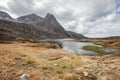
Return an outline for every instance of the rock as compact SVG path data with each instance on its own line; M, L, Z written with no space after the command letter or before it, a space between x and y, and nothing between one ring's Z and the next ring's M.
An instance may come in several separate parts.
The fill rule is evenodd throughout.
M58 64L53 64L54 67L58 67L60 65Z
M81 80L81 78L78 78L78 80Z
M30 74L24 74L20 76L20 79L23 80L28 80L30 78Z
M85 77L89 75L89 73L85 71L84 70L83 74Z

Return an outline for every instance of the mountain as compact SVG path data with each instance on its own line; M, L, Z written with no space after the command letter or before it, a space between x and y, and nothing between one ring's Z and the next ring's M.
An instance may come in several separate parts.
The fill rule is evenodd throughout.
M49 33L54 34L59 36L59 38L69 37L69 36L65 30L56 19L53 15L48 13L45 18L41 18L41 17L35 14L31 14L27 15L17 18L18 21L30 23L32 25L33 25L41 30Z
M49 32L55 34L56 34L62 37L62 36L65 37L69 37L69 36L65 30L61 25L56 19L53 15L48 13L44 19L45 20L39 23L39 22L35 25L40 26L41 29L47 32Z
M33 23L37 21L42 21L40 20L44 19L39 16L33 13L34 14L31 14L23 16L17 18L18 21L24 22Z
M70 31L66 31L57 20L53 15L48 13L45 17L46 18L43 18L35 14L31 14L19 17L17 19L13 19L8 13L0 11L0 18L1 16L0 21L0 41L11 41L15 40L20 41L18 40L23 41L39 41L41 39L46 39L50 38L48 39L63 38L84 38L84 36Z
M88 38L86 37L81 34L70 31L67 31L67 32L70 36L72 38Z
M19 41L17 40L24 41L30 41L34 42L35 41L39 41L41 39L54 38L52 39L57 38L61 38L59 36L48 32L45 32L41 30L33 25L24 23L20 23L6 20L0 20L0 40L3 41L11 41L15 40Z
M11 41L15 40L28 41L39 41L40 39L44 39L53 38L51 39L58 38L62 38L69 37L64 29L57 21L55 18L55 17L50 18L52 17L48 15L47 15L45 19L44 17L44 19L39 16L35 14L31 14L29 15L28 15L17 18L17 21L6 19L1 18L0 21L0 40L3 41ZM59 29L61 30L58 30L58 33L59 33L61 34L58 34L53 32L54 33L50 32L55 29ZM42 26L46 28L42 29ZM65 32L67 34L62 33ZM57 22L52 21L54 20ZM62 32L60 32L59 31L61 31ZM63 32L62 31L63 30Z
M13 19L8 13L1 11L0 12L0 19L12 20Z

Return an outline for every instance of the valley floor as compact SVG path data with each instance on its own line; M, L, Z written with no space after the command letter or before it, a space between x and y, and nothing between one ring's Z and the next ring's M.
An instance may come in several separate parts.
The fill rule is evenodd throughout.
M84 56L71 53L69 53L61 49L60 50L60 46L56 44L44 43L12 43L8 44L2 43L0 45L0 80L24 80L23 78L27 78L25 80L120 80L120 54L115 54L112 56ZM25 76L25 75L30 75L26 77Z

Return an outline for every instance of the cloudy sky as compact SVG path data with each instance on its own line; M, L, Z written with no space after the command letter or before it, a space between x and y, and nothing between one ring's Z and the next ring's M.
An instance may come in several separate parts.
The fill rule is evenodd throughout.
M66 30L69 30L83 34L90 37L98 37L115 36L120 36L120 0L0 0L0 10L8 12L11 16L15 18L19 16L28 14L33 13L35 13L42 17L43 17L48 13L50 13L54 15L57 19L63 26Z

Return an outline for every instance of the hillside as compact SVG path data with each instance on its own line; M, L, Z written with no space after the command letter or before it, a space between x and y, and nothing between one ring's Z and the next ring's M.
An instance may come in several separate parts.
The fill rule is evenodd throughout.
M71 37L76 39L77 37L77 39L84 38L88 38L84 36L84 35L76 33L71 31L67 31L67 32L70 36Z
M60 36L59 35L50 33L43 31L36 27L32 25L24 23L20 23L9 21L4 20L0 20L0 39L3 40L11 40L9 41L14 40L21 40L32 41L36 41L41 39L52 38L60 38Z
M35 14L30 14L23 16L19 17L16 19L12 18L8 13L1 11L0 12L0 37L1 41L4 40L8 41L7 40L11 41L12 40L16 40L21 41L19 40L26 41L37 41L41 39L46 39L51 38L49 39L60 38L83 38L83 36L77 36L81 34L78 34L68 33L61 25L53 15L48 13L45 18L43 18Z

